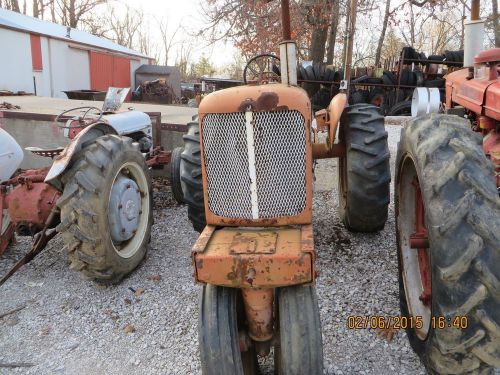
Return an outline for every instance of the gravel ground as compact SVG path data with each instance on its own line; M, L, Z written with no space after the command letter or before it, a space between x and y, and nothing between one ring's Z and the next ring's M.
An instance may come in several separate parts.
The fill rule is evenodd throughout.
M200 288L193 283L189 252L197 236L188 222L186 208L173 203L169 189L165 188L155 194L155 223L153 227L151 247L146 260L133 274L117 286L105 287L81 280L78 274L68 269L67 260L60 238L56 238L43 253L9 280L0 290L0 313L19 307L25 308L0 320L0 364L16 363L28 366L11 369L0 367L0 374L200 374L197 338L197 300ZM325 374L425 374L423 367L409 346L405 333L400 330L391 342L379 337L377 330L347 330L347 316L352 315L399 315L394 223L394 209L391 203L389 219L384 230L376 234L352 234L343 229L337 214L337 191L323 188L333 183L318 183L336 174L336 161L324 160L317 165L316 174L318 182L314 199L314 227L320 277L317 285L323 329ZM0 265L2 275L29 248L30 238L19 238L18 243L5 254ZM388 126L392 169L400 131L400 126ZM265 373L271 373L266 366Z

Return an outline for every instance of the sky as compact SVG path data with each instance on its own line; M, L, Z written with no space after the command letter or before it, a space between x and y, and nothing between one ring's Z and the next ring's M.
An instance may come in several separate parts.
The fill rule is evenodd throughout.
M197 30L205 24L203 18L200 2L204 0L120 0L134 8L142 8L145 14L168 21L169 27L167 27L172 34L179 25L186 29ZM211 62L218 67L231 63L233 60L234 55L238 53L236 48L229 42L225 43L220 42L215 45L208 46L206 41L204 42L200 40L195 46L192 56L195 61L203 55L210 59ZM155 25L150 23L150 35L153 41L159 42L160 36L155 31ZM174 64L177 50L180 46L178 44L173 47L174 51L169 57L169 64ZM180 30L176 36L176 40L179 42L186 37L186 30Z

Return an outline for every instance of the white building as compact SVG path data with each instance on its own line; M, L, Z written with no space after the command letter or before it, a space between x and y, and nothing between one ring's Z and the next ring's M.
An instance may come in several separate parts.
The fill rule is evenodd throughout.
M151 59L140 53L107 40L76 29L41 20L0 8L0 46L1 50L0 65L0 90L23 91L41 96L66 97L63 91L72 90L91 90L106 91L109 86L135 88L135 70L142 65L151 63Z

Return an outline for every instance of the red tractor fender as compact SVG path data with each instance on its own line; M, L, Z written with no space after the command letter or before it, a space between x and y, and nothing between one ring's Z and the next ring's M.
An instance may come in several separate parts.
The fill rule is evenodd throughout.
M74 155L82 149L82 144L107 134L118 134L113 127L103 122L99 122L86 127L75 136L70 143L55 159L44 181L44 182L53 184L54 180L58 178L68 167L71 163Z

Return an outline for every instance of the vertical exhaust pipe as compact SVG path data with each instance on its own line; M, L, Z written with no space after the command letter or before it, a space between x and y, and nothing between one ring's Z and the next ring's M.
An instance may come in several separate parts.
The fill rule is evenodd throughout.
M484 27L484 21L480 19L480 0L472 0L471 7L471 19L464 24L464 67L473 67L474 63L474 56L483 50L484 34L485 36Z
M290 85L297 85L297 65L296 44L291 38L290 13L289 4L289 0L281 0L282 20L283 40L280 44L280 60L281 80L283 84Z

